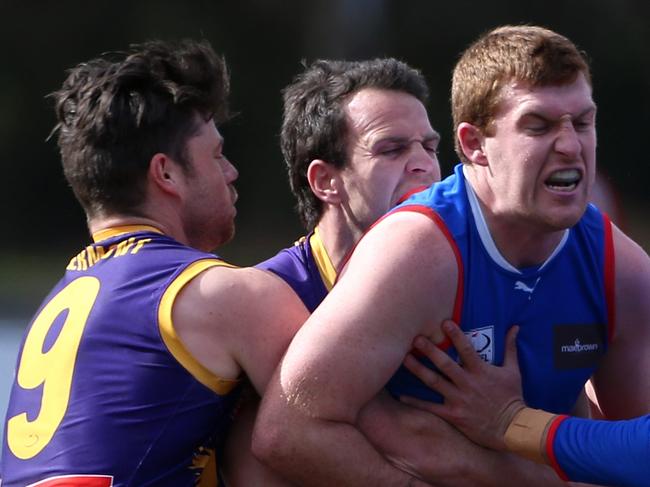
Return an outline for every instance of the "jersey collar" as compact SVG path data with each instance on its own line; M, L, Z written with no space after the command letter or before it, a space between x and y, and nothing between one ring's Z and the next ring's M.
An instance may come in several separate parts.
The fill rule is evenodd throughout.
M162 234L163 232L157 228L147 225L125 225L123 226L119 226L107 228L96 232L92 234L93 241L97 242L125 234L145 231L148 232L152 232Z
M522 274L521 270L517 268L507 261L499 251L491 235L476 195L464 172L465 167L463 165L463 176L465 180L465 184L466 192L479 236L487 252L492 260L498 265L508 271L518 274ZM551 254L542 265L538 267L538 271L544 268L561 250L565 245L569 236L570 230L566 229L561 240Z
M323 282L329 292L332 288L337 278L337 273L328 254L322 241L318 227L316 227L309 240L312 253Z

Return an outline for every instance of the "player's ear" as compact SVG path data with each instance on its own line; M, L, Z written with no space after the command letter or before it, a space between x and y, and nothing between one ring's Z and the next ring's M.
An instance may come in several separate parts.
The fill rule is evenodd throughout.
M478 127L466 122L461 122L457 128L456 133L460 148L467 159L472 163L479 165L487 165L488 163L487 157L484 150L484 143L485 137L483 133Z
M341 187L339 171L337 168L325 161L318 159L311 161L307 171L307 178L312 191L320 200L331 204L338 204L341 200Z
M180 190L180 182L184 181L183 174L183 168L164 153L156 153L151 158L148 171L148 180L154 187L165 193L178 195Z

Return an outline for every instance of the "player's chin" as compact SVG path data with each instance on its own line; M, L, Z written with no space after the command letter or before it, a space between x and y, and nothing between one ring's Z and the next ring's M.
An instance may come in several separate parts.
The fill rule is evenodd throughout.
M551 227L556 230L560 230L569 228L573 226L581 219L585 212L587 205L587 196L581 191L576 191L571 194L557 194L545 195L550 197L543 201L542 206L537 206L542 213L542 219Z
M236 231L236 227L234 217L233 215L233 219L230 221L229 225L226 225L222 234L222 241L221 245L225 244L229 242L234 238Z
M230 242L234 238L235 234L235 226L234 217L231 219L226 221L222 221L220 225L213 229L212 236L212 243L211 247L213 250L217 250L224 245Z
M572 227L577 224L580 219L583 215L585 210L585 206L569 209L565 208L561 210L545 215L544 221L550 230L564 230Z

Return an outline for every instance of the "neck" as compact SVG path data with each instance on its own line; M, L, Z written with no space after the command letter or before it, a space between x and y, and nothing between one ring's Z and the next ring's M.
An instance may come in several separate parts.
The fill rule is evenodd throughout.
M474 192L480 211L483 216L488 232L500 254L508 263L517 268L529 267L542 264L550 257L561 241L566 231L547 227L540 222L532 221L519 214L507 214L495 212L491 203L495 198L489 186L475 174L475 168L466 166L464 171L467 182Z
M324 247L335 269L340 272L344 260L362 236L362 232L358 231L354 231L348 226L346 222L341 221L341 216L326 212L321 218L318 223L319 234Z
M505 259L516 268L521 268L540 265L550 257L562 240L565 230L553 231L541 231L532 227L491 214L487 211L485 206L481 203L482 208L489 232L498 250ZM516 216L513 220L517 220Z

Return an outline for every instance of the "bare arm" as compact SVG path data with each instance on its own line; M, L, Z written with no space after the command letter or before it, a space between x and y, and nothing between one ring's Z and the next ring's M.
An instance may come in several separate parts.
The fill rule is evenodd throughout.
M265 396L255 430L254 451L300 485L408 485L413 479L386 462L356 426L359 413L366 403L380 391L401 362L415 335L421 333L431 335L442 318L450 315L454 297L456 269L451 250L433 223L422 215L398 214L383 220L360 242L344 276L295 337Z
M613 341L592 381L599 407L608 419L620 419L643 415L650 412L650 337L650 258L641 248L619 230L614 227L615 266L616 326Z
M564 485L549 467L541 466L508 453L497 452L478 446L445 421L424 411L400 403L383 391L364 407L359 416L359 428L377 450L398 468L415 476L420 476L439 487L508 487L533 486L546 487ZM292 485L278 474L257 460L250 451L253 425L259 399L252 396L238 413L227 440L223 464L228 485L234 487L264 486L285 487Z
M174 305L173 312L174 327L186 348L200 363L214 374L226 379L235 379L245 372L258 394L263 392L277 364L296 331L309 315L299 299L287 284L272 274L253 268L236 269L221 267L206 270L189 282L180 293Z
M252 393L243 403L228 434L222 462L224 476L228 487L252 487L256 486L271 487L290 487L296 484L291 484L274 471L269 468L252 455L251 448L251 442L253 427L259 403L259 397Z
M378 450L385 454L393 464L409 472L416 472L423 478L439 486L460 487L519 487L523 485L545 487L565 485L549 467L537 464L510 453L493 451L477 445L444 420L427 412L402 404L385 393L372 400L362 411L359 422L360 428Z

